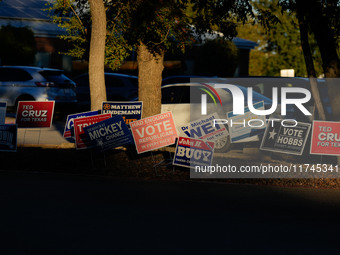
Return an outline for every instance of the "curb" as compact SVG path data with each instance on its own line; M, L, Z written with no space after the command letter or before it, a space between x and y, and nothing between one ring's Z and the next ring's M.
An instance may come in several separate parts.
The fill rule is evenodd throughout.
M24 148L35 148L52 149L73 149L75 148L75 144L73 143L63 143L58 145L54 144L18 144L17 147Z

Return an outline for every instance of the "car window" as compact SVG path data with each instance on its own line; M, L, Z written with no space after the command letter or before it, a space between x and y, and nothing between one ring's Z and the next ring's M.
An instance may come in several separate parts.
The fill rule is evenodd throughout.
M191 93L190 95L191 89L191 87L189 86L169 86L171 87L166 87L162 89L162 103L165 104L189 104L191 99Z
M262 83L258 83L260 84L257 84L253 86L254 90L255 91L261 94L264 94L265 93L265 89L264 86L266 86Z
M46 80L51 82L60 83L71 82L71 80L67 77L60 71L52 71L48 70L50 71L43 71L39 72Z
M190 102L190 86L182 86L180 87L181 89L182 94L180 99L180 103L187 104L191 103Z
M182 83L190 83L190 77L173 77L169 78L165 78L163 81L163 85L171 84Z
M85 76L82 76L76 79L75 81L77 85L77 87L89 87L89 76L87 75L83 75Z
M168 87L162 88L162 103L165 104L177 104L181 102L182 90L181 92L182 87L178 86L170 86L172 87Z
M123 80L117 77L109 76L111 75L106 75L105 78L105 83L107 87L124 87L124 83Z
M6 82L7 81L27 81L32 79L32 76L27 72L25 70L13 68L0 68L0 81Z
M214 104L216 100L220 100L216 97L218 96L213 94L216 94L214 93L207 94L207 88L203 86L190 86L190 88L188 92L184 89L183 91L184 91L182 98L182 101L186 103L199 104L201 104L202 100L202 96L203 94L207 95L206 98L207 103L210 104ZM219 89L217 89L217 94L220 94ZM225 93L229 93L226 89L224 92ZM189 98L188 96L187 92L188 94L189 92Z
M128 78L129 81L132 85L133 83L133 86L137 88L138 86L138 79L136 78Z

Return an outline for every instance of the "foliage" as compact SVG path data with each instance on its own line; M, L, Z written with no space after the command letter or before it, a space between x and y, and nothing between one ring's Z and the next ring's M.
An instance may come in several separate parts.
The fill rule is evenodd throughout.
M1 27L0 32L0 54L1 64L6 65L33 65L36 52L36 45L33 33L31 29L24 27L13 27L9 25Z
M323 69L326 77L340 77L340 62L339 58L340 48L340 21L339 17L340 11L340 2L337 0L312 0L308 1L302 0L279 0L279 3L283 10L292 13L297 13L299 18L299 22L305 25L314 36L320 51L322 59Z
M66 54L79 59L84 59L88 60L89 56L89 50L91 31L91 17L88 2L87 0L55 0L49 4L47 10L55 23L66 30L66 35L59 36L70 43L72 47ZM107 25L106 46L105 53L105 64L108 64L110 68L114 70L118 68L129 54L132 49L132 46L128 44L122 33L127 28L123 21L126 14L126 7L119 1L109 1L110 5L107 8L107 12L110 16L110 19Z
M275 21L260 23L253 20L243 25L238 27L238 33L240 37L257 42L260 45L250 52L250 59L249 74L251 75L268 76L276 76L280 75L280 69L295 69L295 76L303 77L307 76L306 65L305 67L303 51L301 47L300 34L298 23L298 21L295 14L284 11L278 6L278 1L258 1L253 3L255 8L263 12L267 11L276 16L277 20ZM316 42L312 35L310 33L310 46L311 46L317 74L319 75L323 74L321 57Z
M106 63L108 63L112 69L116 69L129 54L132 49L137 47L141 43L145 44L150 52L155 53L161 53L178 47L182 52L196 40L196 35L211 33L215 30L221 31L226 38L233 38L236 34L236 28L237 22L244 22L252 12L252 8L248 1L228 0L217 1L212 0L124 0L110 1L105 1L107 16ZM88 5L86 0L54 0L47 9L50 13L54 21L67 30L67 34L61 37L72 43L73 47L67 54L79 58L87 58L90 38L91 22Z
M219 39L211 40L206 41L202 46L197 47L194 51L194 55L198 56L195 63L195 74L199 75L208 76L231 77L234 75L235 70L237 66L238 58L238 51L235 45L230 41L224 40L220 38Z
M321 7L317 10L320 11L323 17L327 18L329 28L331 29L333 38L335 39L338 50L339 50L340 46L340 18L339 20L340 14L340 4L339 0L320 0L317 2L321 5L318 6ZM312 5L308 5L308 2L304 2L303 0L279 0L280 7L281 5L284 11L285 10L293 12L295 12L296 11L298 2L302 2L304 4L304 8L308 10L309 9L314 7ZM312 18L314 17L309 17Z

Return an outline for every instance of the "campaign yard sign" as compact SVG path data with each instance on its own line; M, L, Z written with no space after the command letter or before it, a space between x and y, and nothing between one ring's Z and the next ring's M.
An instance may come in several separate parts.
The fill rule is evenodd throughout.
M132 133L136 147L138 153L142 153L170 145L175 143L177 136L178 138L177 132L173 118L172 112L168 112L156 115L130 123Z
M200 139L208 141L213 142L220 140L221 138L228 137L229 134L228 131L224 125L216 123L214 125L214 119L220 119L219 115L217 113L213 113L213 114L206 115L206 116L197 120L191 122L187 125L181 127L182 132L188 137L196 139Z
M5 124L6 112L7 106L7 102L0 102L0 125L1 125Z
M55 101L19 101L17 111L16 123L19 128L51 128L54 110Z
M185 137L179 137L174 158L173 161L173 165L176 165L184 167L193 168L197 166L210 166L212 163L214 147L214 142L206 142L202 140Z
M102 107L102 112L103 114L108 113L112 114L112 116L121 115L128 126L132 121L140 120L142 117L142 103L141 101L137 101L135 102L103 102Z
M9 124L7 125L0 125L0 151L15 152L17 151L17 125L15 124Z
M94 111L91 111L79 113L71 114L73 115L68 115L67 118L65 125L63 136L65 138L73 137L74 135L74 119L79 118L92 116L100 114L100 111L98 110Z
M244 107L244 115L235 115L232 111L227 113L228 122L230 138L232 143L242 142L255 140L258 141L258 135L264 133L266 127L265 123L266 123L266 116L259 116L252 113L249 109L249 107ZM254 104L254 108L258 110L264 110L264 100Z
M325 155L329 155L340 156L340 122L324 121L313 121L312 137L311 142L310 153L313 154Z
M84 127L86 127L102 121L111 118L111 114L101 114L93 116L78 118L74 119L74 132L76 145L76 149L83 149L90 148L92 147L90 142L87 138L84 129Z
M95 124L83 128L88 139L94 147L100 149L98 150L104 151L128 144L133 144L133 139L132 135L125 122L122 116L118 115Z
M289 154L302 155L310 130L311 124L306 123L294 122L285 121L285 126L281 125L281 121L273 120L267 127L261 143L260 149L263 150L278 152Z

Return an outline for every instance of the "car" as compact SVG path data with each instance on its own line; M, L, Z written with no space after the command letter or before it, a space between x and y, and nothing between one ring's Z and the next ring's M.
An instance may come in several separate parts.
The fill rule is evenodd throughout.
M131 101L135 100L138 96L138 77L130 75L115 73L105 73L105 81L107 97L107 101ZM79 76L73 79L76 84L76 91L78 102L78 107L82 110L89 110L91 102L90 97L89 78L89 74L87 73Z
M186 83L190 83L191 82L195 79L208 79L217 78L216 76L212 77L203 76L191 75L175 75L173 76L169 76L162 79L162 86L170 84Z
M202 87L202 83L179 83L177 84L170 84L162 86L162 102L161 111L166 112L170 111L173 113L174 119L177 128L181 133L181 127L185 126L193 120L201 119L201 100L200 96L202 93L200 89ZM217 107L212 101L212 99L208 100L208 114L211 113L217 112L220 118L226 119L226 113L233 111L233 101L232 96L229 90L220 88L216 89L223 103L223 107ZM218 141L215 145L215 151L220 152L225 152L229 150L231 146L230 137L224 137ZM264 96L257 92L253 91L253 103L264 101L264 109L269 109L272 105L272 100ZM244 100L244 104L247 105L247 88L242 86L236 85L243 93L245 95ZM247 138L241 141L246 142L255 141L259 139L258 137L254 138ZM278 113L274 112L270 117L278 118ZM194 96L197 91L199 97Z
M227 83L240 85L246 87L252 87L256 91L265 96L272 99L272 88L277 87L279 92L278 95L278 101L281 102L281 96L280 89L286 87L303 88L311 91L310 83L309 78L297 77L268 77L255 76L251 77L225 78L218 78L213 81L219 83ZM327 119L331 119L332 113L330 101L328 94L327 84L325 79L316 79L320 95ZM292 115L286 118L293 118L299 121L304 122L311 122L313 117L307 117L302 114L299 110L295 109L292 113ZM309 101L305 105L309 112L313 112L314 108L314 100L313 98ZM296 93L289 93L288 97L299 98L299 95ZM191 80L196 82L196 79Z
M57 107L61 107L61 108L69 106L71 107L75 105L77 101L74 82L63 74L63 70L25 66L0 66L0 101L6 101L9 108L16 108L19 101L55 101Z
M228 78L212 77L188 76L182 75L184 76L178 76L168 77L163 81L165 85L172 80L177 81L175 80L181 81L177 83L211 83L234 84L244 87L252 87L254 91L258 92L268 98L272 99L272 87L278 87L278 102L281 103L281 88L286 87L304 88L311 91L309 79L300 77L264 77L260 76L246 77ZM324 106L327 119L331 119L332 113L331 106L325 79L317 79L318 86L323 105ZM298 109L294 106L291 106L287 114L286 119L294 119L301 122L312 122L312 116L306 116ZM311 114L314 110L314 101L313 98L304 105ZM299 98L304 95L296 93L288 93L288 98Z

